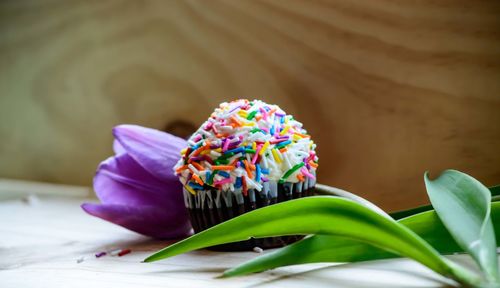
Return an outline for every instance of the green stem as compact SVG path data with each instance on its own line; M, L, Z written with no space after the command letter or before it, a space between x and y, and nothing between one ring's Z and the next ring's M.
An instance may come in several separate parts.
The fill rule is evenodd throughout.
M458 265L450 260L446 259L447 264L450 269L449 271L450 275L444 275L456 280L458 282L466 287L487 287L483 281L478 275L463 267Z

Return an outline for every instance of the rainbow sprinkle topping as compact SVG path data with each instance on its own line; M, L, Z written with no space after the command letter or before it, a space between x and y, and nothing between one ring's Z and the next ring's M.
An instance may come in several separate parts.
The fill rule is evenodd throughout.
M307 178L315 180L315 172L318 166L318 158L315 152L316 146L300 123L276 105L270 105L258 100L250 101L244 99L222 103L190 138L188 142L188 147L181 151L181 158L173 169L188 192L195 195L197 191L212 189L224 191L241 191L245 196L250 188L261 191L267 182L290 183L304 182Z

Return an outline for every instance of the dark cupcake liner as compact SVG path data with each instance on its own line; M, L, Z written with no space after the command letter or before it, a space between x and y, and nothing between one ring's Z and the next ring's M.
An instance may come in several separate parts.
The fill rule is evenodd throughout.
M245 213L253 210L289 200L303 197L312 196L314 191L314 184L312 180L300 183L286 183L282 184L274 183L271 188L267 187L260 192L250 189L246 196L230 191L225 191L209 190L199 191L194 195L185 190L184 193L185 202L194 231L197 233L218 224ZM259 238L252 238L248 240L209 247L208 249L219 251L240 251L251 250L255 247L259 247L264 249L281 247L299 240L305 236L299 235L286 236Z

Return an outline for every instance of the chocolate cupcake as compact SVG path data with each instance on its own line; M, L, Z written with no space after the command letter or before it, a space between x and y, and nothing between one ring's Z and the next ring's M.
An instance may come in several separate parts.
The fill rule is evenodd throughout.
M300 123L277 106L267 104L259 100L237 100L229 103L223 102L188 140L188 147L181 151L181 158L174 169L184 187L184 197L194 231L198 232L252 210L288 200L311 195L316 181L315 177L318 159L315 152L316 146ZM279 247L300 239L300 236L285 236L254 239L211 247L217 250L249 250L255 247L268 248Z

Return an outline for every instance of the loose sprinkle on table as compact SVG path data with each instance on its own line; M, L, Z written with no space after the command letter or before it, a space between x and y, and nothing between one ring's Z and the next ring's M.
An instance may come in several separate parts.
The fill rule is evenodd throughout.
M118 253L119 258L120 257L123 256L132 252L131 251L130 249L124 249L122 250Z
M106 255L107 253L104 251L97 253L95 255L96 258L99 258Z

